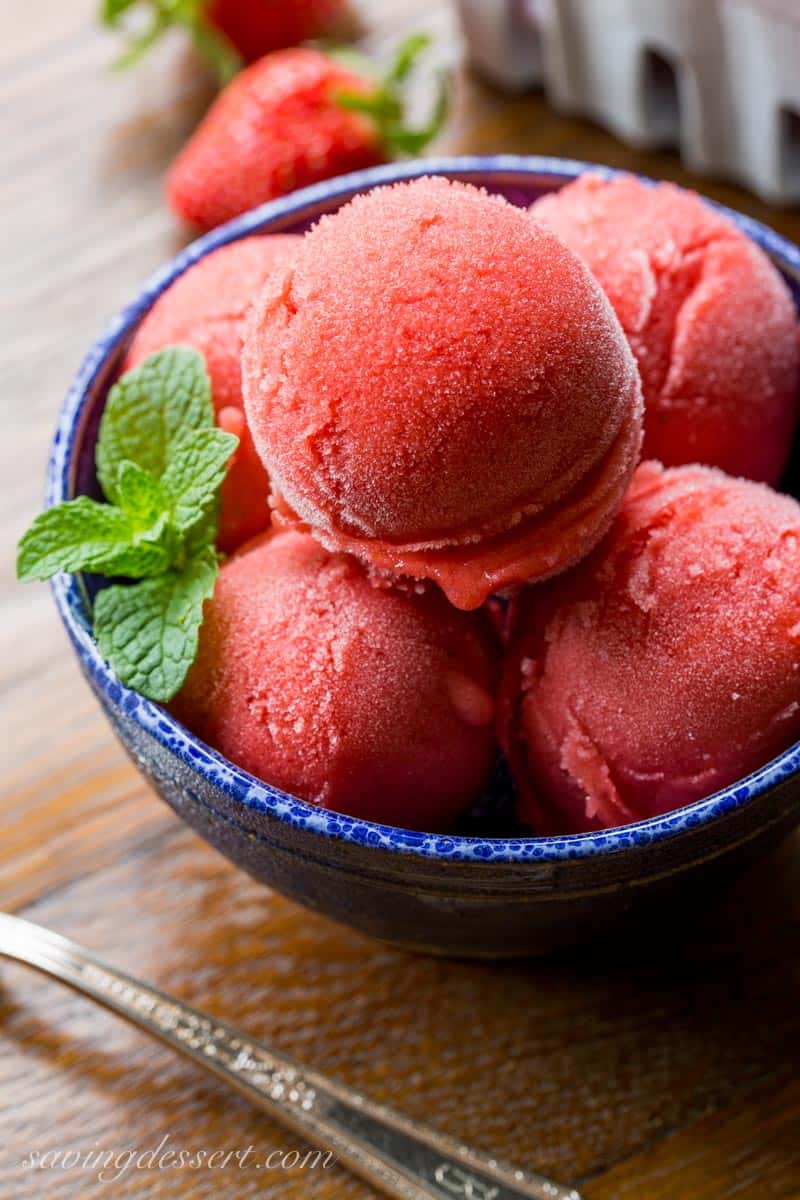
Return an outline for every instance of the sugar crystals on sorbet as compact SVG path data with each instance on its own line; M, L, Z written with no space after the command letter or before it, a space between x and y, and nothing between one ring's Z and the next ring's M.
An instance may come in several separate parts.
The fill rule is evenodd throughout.
M641 441L641 396L637 368L610 305L584 265L558 238L501 198L442 178L425 178L361 195L313 228L281 277L273 276L253 309L243 352L245 405L255 442L272 479L277 519L307 527L328 548L353 552L376 571L437 581L454 605L477 608L492 591L555 574L584 555L608 527L636 464Z

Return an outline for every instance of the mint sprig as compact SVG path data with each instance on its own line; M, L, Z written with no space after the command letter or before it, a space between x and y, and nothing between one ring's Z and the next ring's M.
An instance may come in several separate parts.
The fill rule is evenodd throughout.
M161 478L173 454L175 441L214 426L210 384L202 355L177 345L150 356L136 369L125 374L110 391L100 426L96 451L97 474L103 491L110 502L117 502L118 472L122 461L131 461L157 479Z
M122 509L99 503L84 495L40 514L20 541L16 573L21 581L44 580L61 571L85 570L112 575L150 576L164 571L170 564L162 541L165 528L163 519L156 519L149 528L139 529L134 519Z
M238 442L238 438L217 428L200 430L177 439L172 445L166 467L160 479L161 490L172 527L183 534L191 529L201 514L205 513L216 497L225 475L229 459Z
M94 630L100 650L122 682L157 702L171 699L182 685L196 654L204 601L212 596L218 571L217 536L220 485L239 439L215 427L209 380L202 355L185 347L172 347L148 358L140 367L124 375L110 391L99 430L96 451L97 475L108 504L82 496L42 512L23 536L18 546L17 575L23 581L49 578L61 571L88 571L142 582L113 584L99 592L94 605Z
M100 652L112 665L116 673L126 684L152 699L169 700L182 684L197 654L198 636L203 617L203 602L212 597L218 570L217 556L212 547L207 547L189 560L183 570L171 569L160 576L127 586L113 585L99 592L94 605L94 630Z

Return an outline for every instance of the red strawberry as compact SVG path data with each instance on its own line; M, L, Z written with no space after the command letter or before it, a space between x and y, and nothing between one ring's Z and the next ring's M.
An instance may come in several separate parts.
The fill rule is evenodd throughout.
M124 65L137 59L168 29L175 26L185 29L223 82L237 72L243 61L250 62L271 51L295 45L305 40L332 36L339 33L347 22L349 0L103 0L101 14L104 23L114 28L123 28L127 15L133 10L149 12L150 20L144 31L130 37L127 50L119 62Z
M398 152L416 153L437 131L444 117L446 98L443 82L432 121L425 129L409 130L403 124L402 84L428 39L419 35L403 43L386 77L379 82L366 70L354 69L333 56L308 47L279 51L265 57L241 73L224 89L172 166L167 181L168 202L179 216L206 230L257 205L304 186L341 174L380 163Z
M347 0L209 0L207 15L208 22L224 34L246 62L250 62L274 50L290 47L311 39L332 36L345 21L348 7Z

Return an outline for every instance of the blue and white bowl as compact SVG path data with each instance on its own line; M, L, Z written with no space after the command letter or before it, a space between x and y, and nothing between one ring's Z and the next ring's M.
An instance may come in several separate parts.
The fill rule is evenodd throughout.
M616 829L554 838L433 835L385 826L319 809L245 773L190 733L160 707L120 684L102 659L91 636L87 584L81 576L61 575L52 584L56 602L85 674L126 750L157 791L193 829L248 873L300 903L379 938L411 948L444 954L493 957L543 953L613 929L617 946L623 937L640 938L657 911L716 887L720 877L779 839L800 817L800 742L737 784L675 812ZM196 241L156 274L91 348L67 396L52 445L48 473L47 504L95 490L94 443L103 401L134 329L159 294L190 265L219 246L254 233L300 231L359 192L431 172L475 183L522 205L576 177L591 165L563 160L498 156L431 160L387 166L335 179L255 210ZM789 282L800 309L800 250L757 222L733 212L727 214L768 253Z

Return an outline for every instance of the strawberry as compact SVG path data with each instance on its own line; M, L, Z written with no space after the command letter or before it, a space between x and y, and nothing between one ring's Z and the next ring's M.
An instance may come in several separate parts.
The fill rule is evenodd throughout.
M126 65L136 60L170 27L179 27L188 32L202 56L207 60L223 83L239 70L243 62L250 62L274 50L289 47L309 39L329 37L340 32L347 22L349 0L102 0L101 20L114 29L124 28L131 13L148 11L149 21L142 31L132 35L118 65Z
M428 39L420 34L403 43L382 81L354 55L342 58L311 48L290 49L269 54L238 75L221 93L173 164L166 183L169 204L180 217L206 230L266 201L333 176L384 162L397 153L417 153L439 129L446 110L446 88L442 79L432 119L424 129L408 129L404 123L403 84Z
M334 35L345 22L348 8L346 0L208 0L207 21L224 34L246 62L251 62L274 50L290 47L305 41Z

